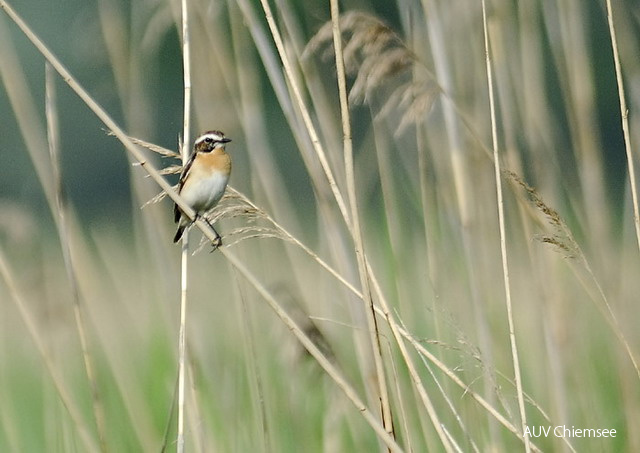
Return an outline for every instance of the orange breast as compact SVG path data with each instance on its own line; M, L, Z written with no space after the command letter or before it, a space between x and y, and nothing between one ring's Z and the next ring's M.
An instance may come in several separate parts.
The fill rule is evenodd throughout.
M209 153L202 153L197 156L197 161L202 164L205 169L212 171L217 171L228 175L231 171L232 164L230 156L224 151L220 149L217 149Z

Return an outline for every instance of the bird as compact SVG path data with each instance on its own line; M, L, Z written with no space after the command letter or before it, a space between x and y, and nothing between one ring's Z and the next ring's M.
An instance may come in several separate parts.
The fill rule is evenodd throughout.
M232 165L231 159L225 150L225 145L232 141L219 130L212 130L204 133L195 140L193 151L182 170L178 185L178 192L184 200L196 213L196 218L201 217L216 206L224 195L231 171ZM194 223L180 209L176 203L174 209L174 222L178 223L178 228L172 242L177 243L182 237L185 229ZM217 237L213 242L214 249L223 244L220 236L212 225L210 225Z

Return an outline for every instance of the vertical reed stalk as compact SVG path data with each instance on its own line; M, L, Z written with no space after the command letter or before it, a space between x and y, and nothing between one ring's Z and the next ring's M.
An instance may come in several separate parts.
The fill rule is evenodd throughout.
M529 437L524 434L526 426L526 416L519 360L512 309L512 305L506 243L506 235L500 164L500 160L498 152L498 143L492 70L492 64L487 22L486 5L485 0L482 0L482 13L484 40L485 54L490 111L493 153L497 198L500 241L506 305L509 328L509 332L517 395L521 421L521 427L525 444L525 451L529 453L531 449Z
M188 295L188 272L189 228L184 231L182 238L181 259L181 286L180 309L180 319L178 349L179 355L178 388L178 415L177 438L177 453L184 453L185 390L186 356L186 319ZM185 165L189 157L190 148L189 143L191 115L191 77L189 31L187 0L181 0L182 35L184 86L184 103L182 147L181 151L183 165Z
M340 103L345 171L351 218L352 230L363 297L362 299L365 304L365 310L376 371L379 398L383 425L390 436L394 436L393 421L382 354L379 329L377 322L364 253L364 246L361 233L356 191L354 169L351 127L341 35L339 24L339 8L337 0L330 0L330 4L332 25Z
M637 243L640 251L640 215L636 182L634 160L632 151L628 117L629 113L627 106L621 66L619 54L616 33L613 18L613 13L611 0L606 0L607 16L615 67L616 77L617 82L622 125L629 176L633 207L634 217L634 223Z

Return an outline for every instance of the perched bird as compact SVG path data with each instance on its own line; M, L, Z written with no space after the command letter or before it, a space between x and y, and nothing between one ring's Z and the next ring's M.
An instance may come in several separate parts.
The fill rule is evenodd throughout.
M188 205L196 212L196 216L201 216L216 206L224 194L230 174L232 165L230 156L225 152L225 146L230 140L221 131L207 131L195 140L193 152L184 166L179 179L178 192L185 200ZM184 215L177 205L174 205L174 221L179 222L177 231L172 242L177 243L181 238L185 229L194 222ZM213 243L214 247L220 246L222 242L220 236L212 226L217 238Z

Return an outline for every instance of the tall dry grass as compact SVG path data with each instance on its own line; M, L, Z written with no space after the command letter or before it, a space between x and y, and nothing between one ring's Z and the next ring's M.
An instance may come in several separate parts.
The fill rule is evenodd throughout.
M640 449L638 380L638 269L640 265L633 165L637 147L637 22L631 3L609 2L601 9L578 2L489 2L485 5L429 0L394 5L393 14L376 3L275 1L98 3L94 27L101 33L103 63L113 71L110 82L122 112L109 112L92 82L83 84L49 49L66 43L39 41L40 31L23 22L4 0L0 4L7 15L0 20L0 75L8 104L2 107L17 122L19 136L35 170L26 183L40 186L50 212L7 206L0 249L1 300L0 443L1 451L300 451L500 451L512 449L634 451ZM181 290L179 248L172 245L169 198L181 203L166 176L181 169L174 143L153 144L167 135L156 127L170 111L185 111L185 123L174 127L188 145L196 132L215 127L230 135L234 170L228 195L213 214L226 245L208 254L212 233L202 220L191 234L188 292ZM94 141L128 156L132 209L107 213L99 223L77 212L64 194L78 179L65 171L64 156L91 150L58 127L70 113L57 107L55 93L79 94L86 115L96 115L108 131L94 130ZM616 438L522 438L523 428L543 425L617 429ZM46 99L27 79L21 49L31 39L39 54L61 77L48 79ZM181 106L170 95L156 99L146 82L153 67L186 82ZM169 61L160 42L185 43L183 57ZM59 234L28 226L48 216ZM95 178L100 169L85 168Z

